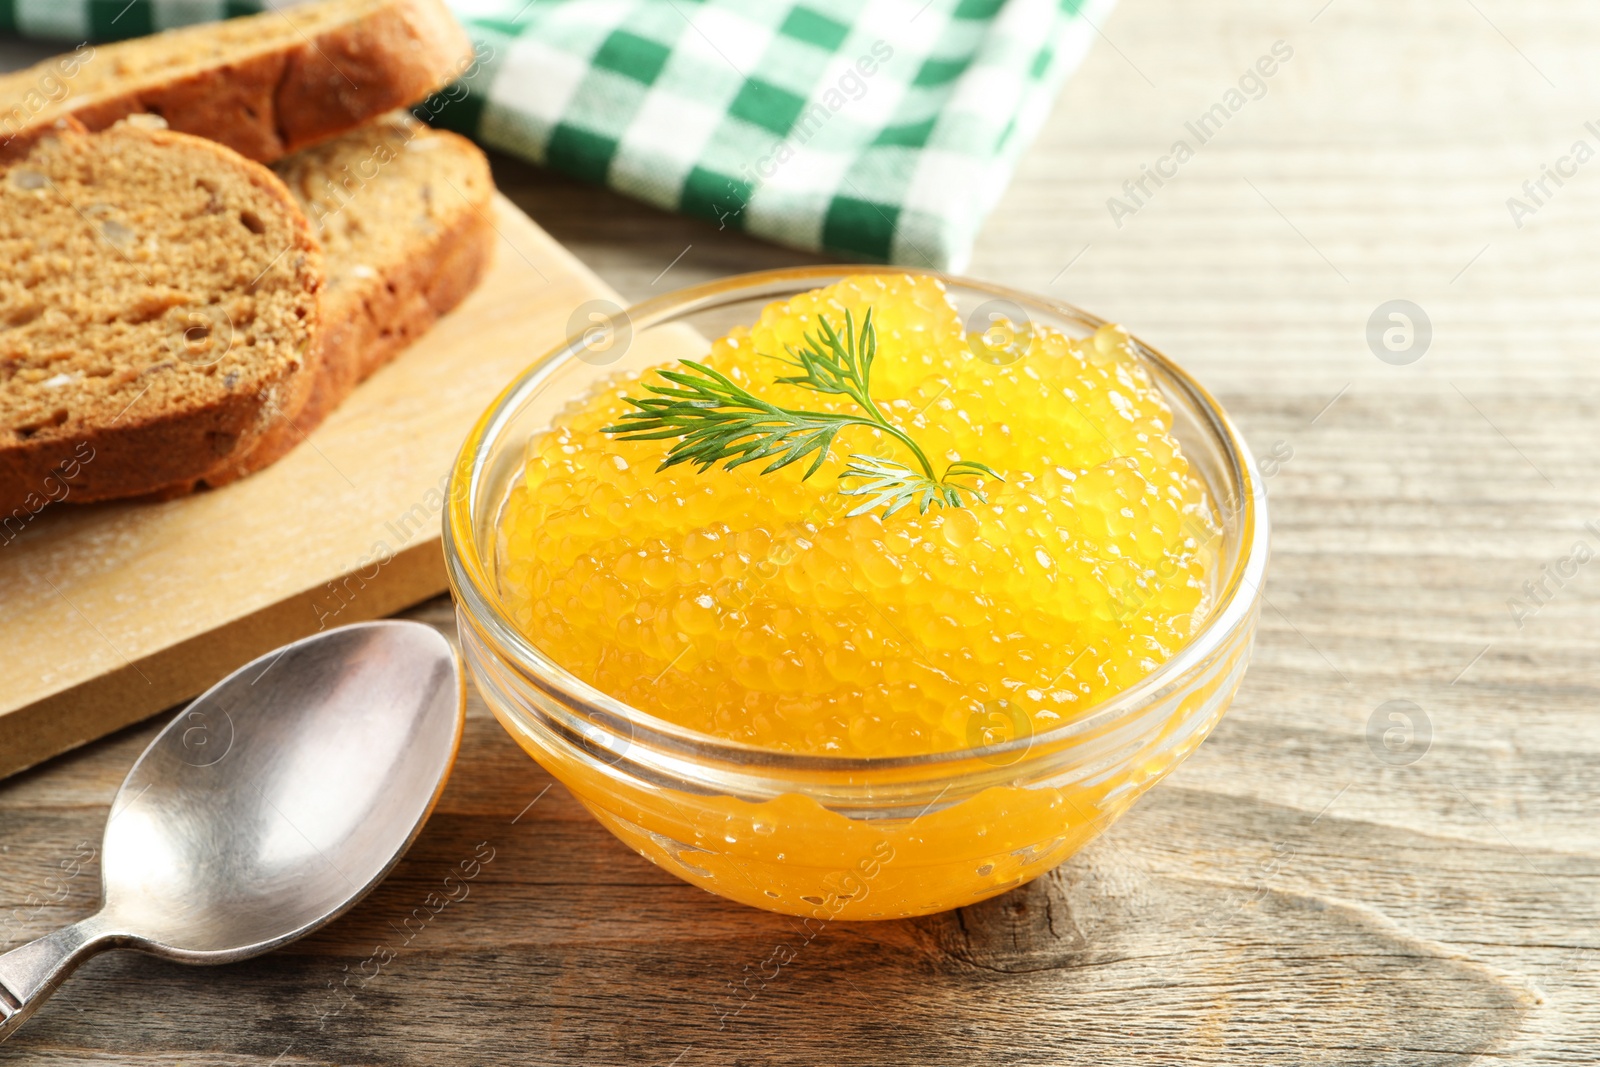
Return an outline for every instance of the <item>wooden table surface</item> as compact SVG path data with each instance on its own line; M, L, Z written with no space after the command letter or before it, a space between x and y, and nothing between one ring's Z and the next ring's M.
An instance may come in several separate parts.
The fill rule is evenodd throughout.
M1600 521L1597 229L1600 218L1600 114L1600 8L1571 2L1490 0L1123 0L984 231L970 274L1071 300L1126 323L1209 382L1269 463L1274 556L1254 663L1226 720L1194 757L1089 849L1050 875L988 903L917 921L833 926L724 1030L716 1025L745 971L792 934L793 921L717 900L654 868L613 840L519 751L475 699L461 758L440 809L391 879L340 922L300 944L247 965L200 971L124 953L95 959L0 1053L0 1062L479 1064L1444 1064L1600 1062L1600 726L1595 651L1600 595ZM97 895L93 851L116 784L158 724L146 724L0 785L0 940L28 938L86 913ZM496 175L507 193L628 297L806 258L501 159ZM1115 222L1106 201L1160 157L1280 39L1294 54L1163 186ZM469 892L402 946L394 926L484 841L495 853ZM1389 300L1413 301L1431 324L1431 344L1397 352L1368 344L1368 319ZM380 944L396 945L396 962L345 1006L332 989ZM449 605L436 601L415 614L449 630Z

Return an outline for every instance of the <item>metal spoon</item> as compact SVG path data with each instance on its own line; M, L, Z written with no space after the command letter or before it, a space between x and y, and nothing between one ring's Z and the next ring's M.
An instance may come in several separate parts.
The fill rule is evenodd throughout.
M383 621L343 627L294 642L241 668L198 698L151 743L131 770L112 804L102 843L102 908L98 913L0 956L0 1041L12 1034L81 961L109 947L130 947L184 963L211 964L240 961L294 941L343 913L381 880L416 837L442 791L457 749L464 720L464 685L455 653L438 631L417 622Z

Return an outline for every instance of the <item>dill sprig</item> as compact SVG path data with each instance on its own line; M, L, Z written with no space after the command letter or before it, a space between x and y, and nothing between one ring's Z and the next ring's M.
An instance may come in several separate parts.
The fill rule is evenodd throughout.
M720 462L729 470L750 462L772 459L759 473L767 474L812 456L803 478L808 478L820 468L840 431L849 425L879 429L904 445L914 458L916 466L872 455L848 454L840 493L868 498L848 513L852 517L883 506L885 518L914 503L923 514L933 505L963 507L962 493L982 504L986 496L965 480L983 476L1004 480L986 464L957 459L938 477L927 455L911 436L889 421L870 395L871 370L877 354L876 332L869 308L858 331L848 310L841 335L825 317L818 316L818 330L799 347L787 346L788 358L769 357L799 373L774 380L818 393L848 396L861 412L835 413L783 407L756 395L710 367L692 360L679 360L681 369L657 371L666 384L645 384L652 397L625 399L636 408L602 431L629 441L676 440L657 470L692 462L701 473Z

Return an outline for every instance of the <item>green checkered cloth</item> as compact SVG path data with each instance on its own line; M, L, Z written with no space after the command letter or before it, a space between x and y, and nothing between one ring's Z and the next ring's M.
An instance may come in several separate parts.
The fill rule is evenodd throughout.
M1115 0L450 0L479 46L480 63L449 96L458 98L425 116L491 146L651 203L798 248L956 271L965 268L978 228ZM70 40L117 38L256 10L260 0L0 0L0 30Z

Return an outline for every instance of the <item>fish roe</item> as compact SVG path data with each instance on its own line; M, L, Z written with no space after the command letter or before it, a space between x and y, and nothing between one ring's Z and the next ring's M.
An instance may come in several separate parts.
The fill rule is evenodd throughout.
M851 454L909 460L904 444L880 430L852 425L839 432L819 470L805 479L809 460L762 475L763 462L701 471L689 463L658 470L673 440L622 440L610 432L655 374L622 376L571 405L527 445L526 466L501 515L498 570L504 604L516 625L553 660L595 687L651 715L721 738L788 752L866 757L917 755L987 744L998 707L1019 731L1043 732L1137 682L1174 654L1206 612L1215 514L1172 433L1172 414L1123 330L1111 325L1080 339L1043 324L1000 322L972 336L940 281L924 276L860 275L765 308L757 323L713 342L703 362L757 395L784 407L843 413L860 411L850 398L774 381L792 371L775 361L827 320L841 330L847 310L859 325L870 309L878 340L870 393L888 420L915 440L939 469L956 460L982 462L1000 476L967 478L985 500L849 516L864 498L842 494L839 476Z

